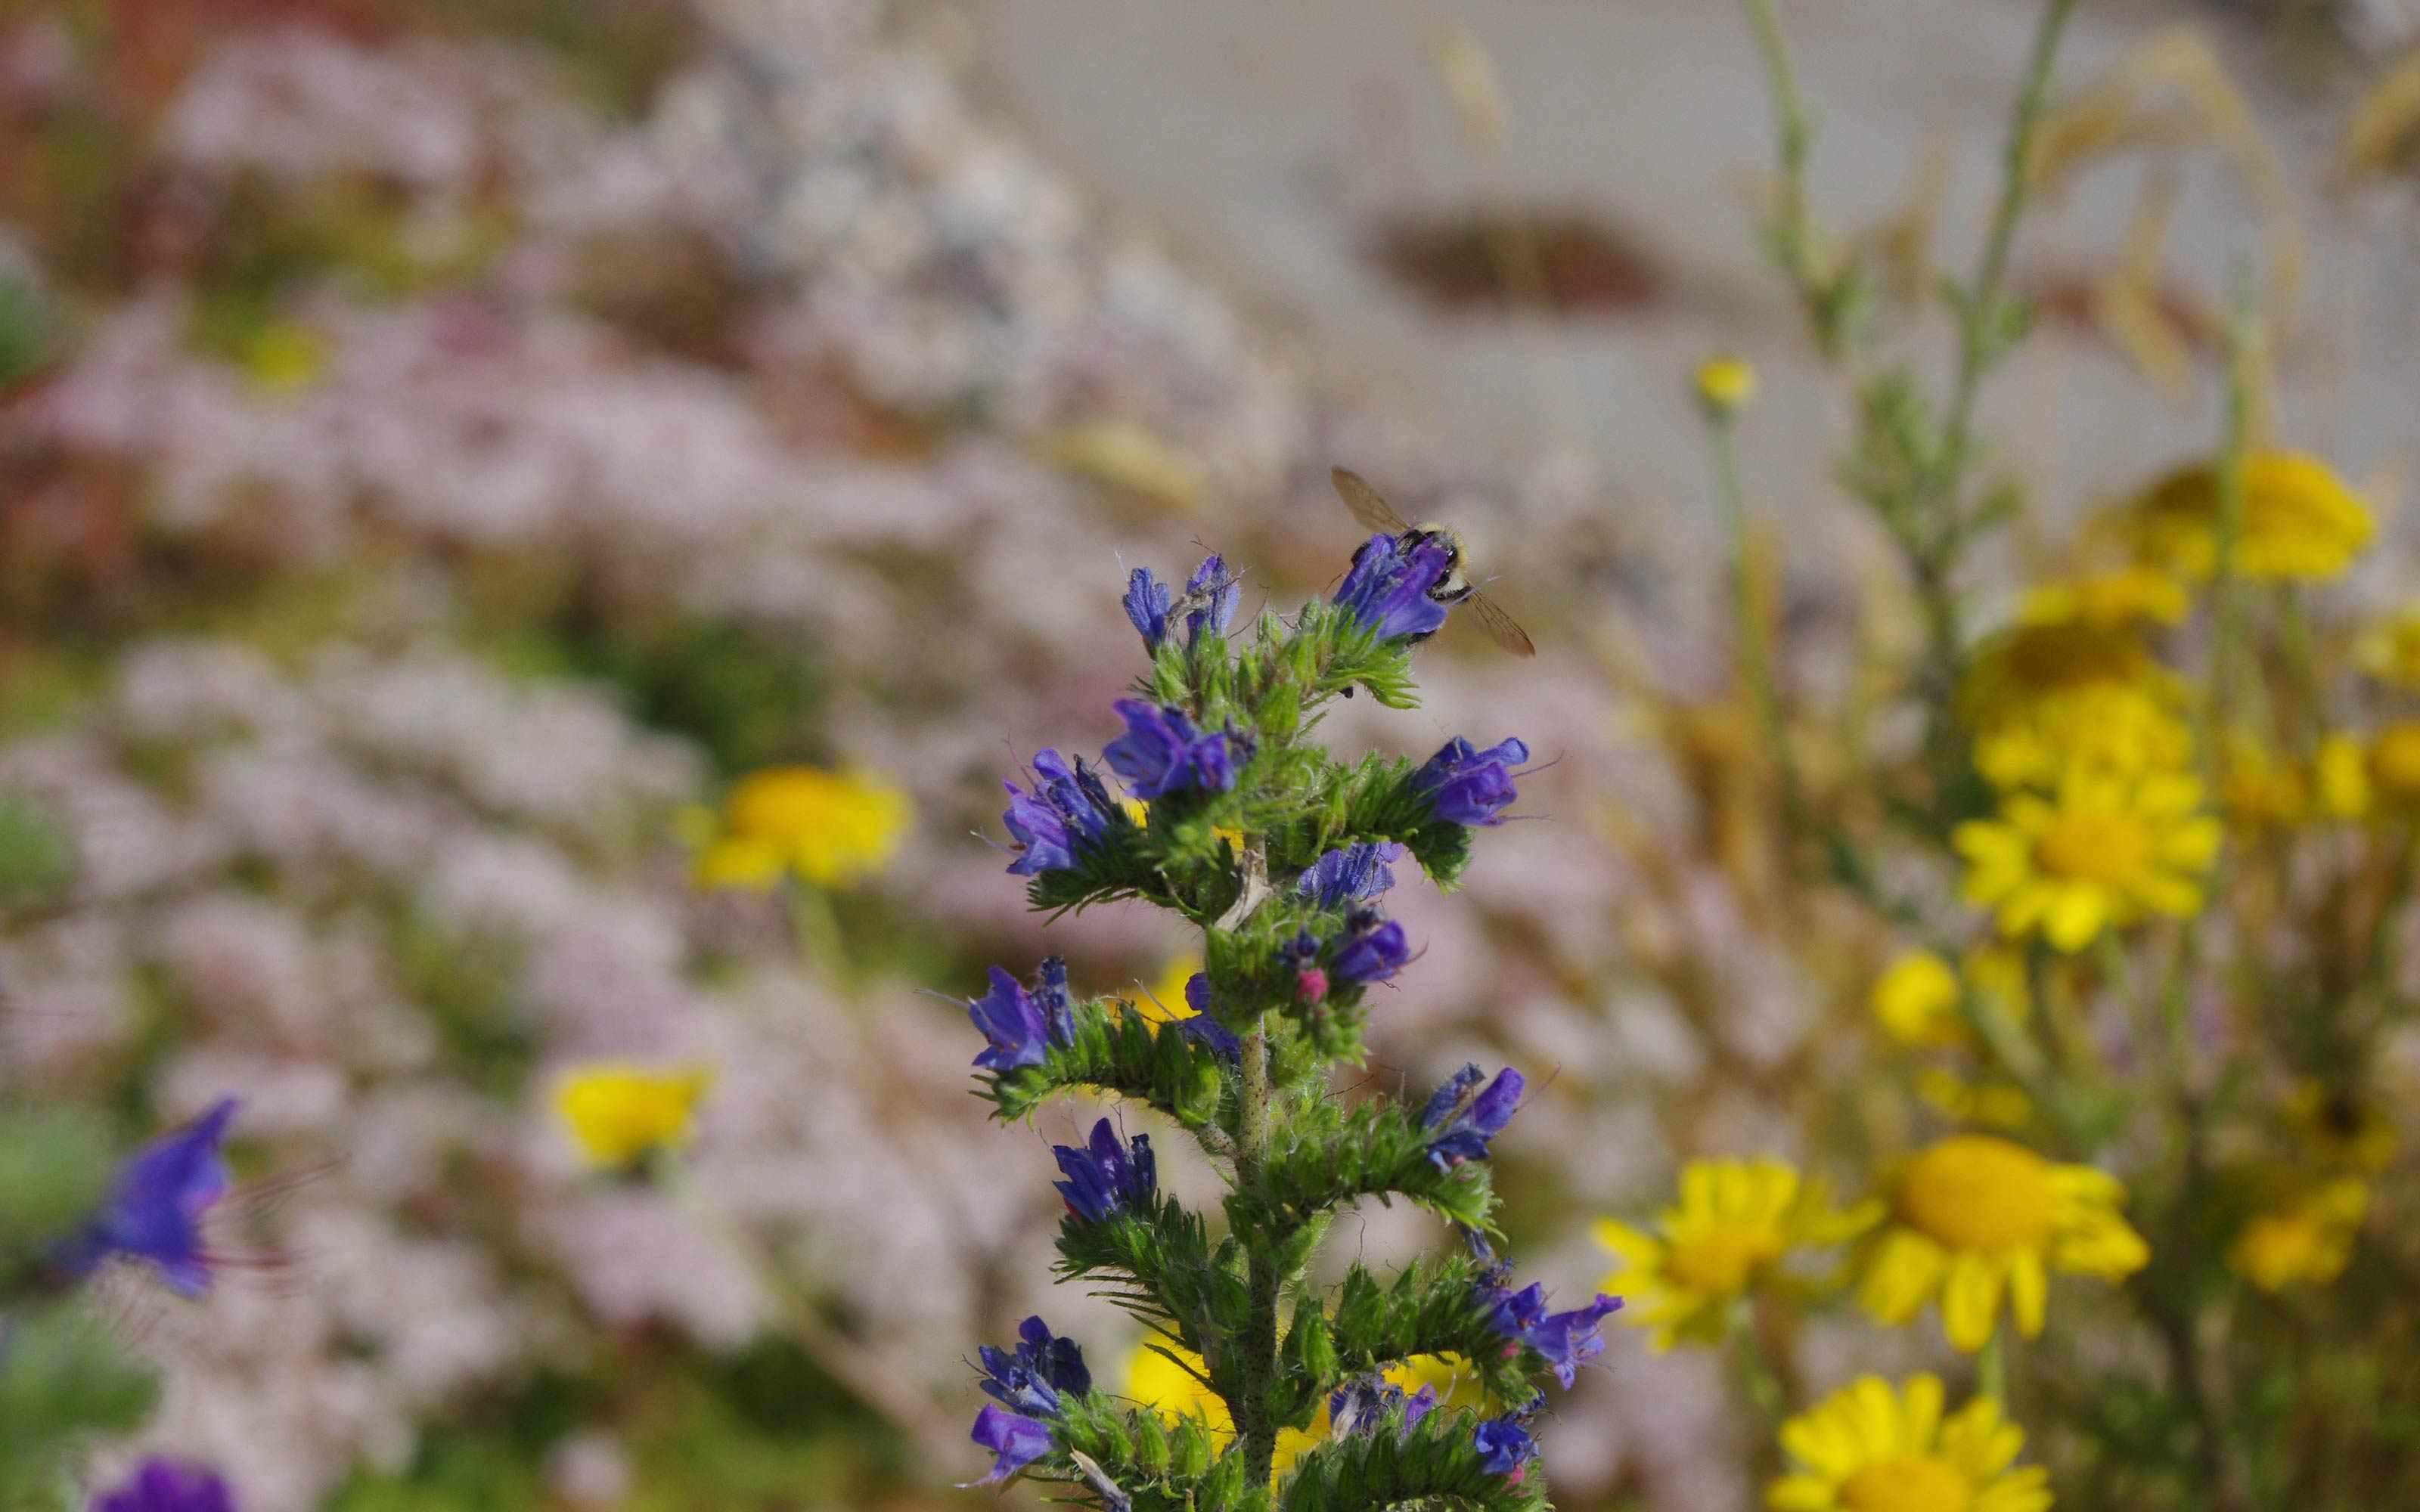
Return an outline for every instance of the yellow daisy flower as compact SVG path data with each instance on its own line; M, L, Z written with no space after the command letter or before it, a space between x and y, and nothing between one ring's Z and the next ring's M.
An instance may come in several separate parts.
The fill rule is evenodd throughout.
M2407 687L2420 688L2420 606L2407 608L2368 629L2356 643L2356 661L2363 671L2375 679Z
M2376 524L2370 507L2321 460L2304 453L2257 452L2245 460L2243 518L2234 564L2236 572L2248 579L2318 580L2339 575L2372 538ZM2210 578L2215 571L2220 501L2217 471L2199 465L2172 471L2134 501L2131 519L2140 551L2149 560L2196 578Z
M2374 797L2370 777L2368 753L2358 737L2341 733L2331 733L2321 737L2313 763L2313 787L2319 811L2331 819L2354 820L2366 818L2371 810Z
M2386 726L2372 738L2366 751L2366 773L2373 800L2379 807L2406 810L2420 807L2420 720L2408 720Z
M1792 1463L1791 1472L1769 1484L1764 1504L1774 1512L2045 1512L2053 1504L2045 1469L2015 1466L2025 1438L2020 1426L2004 1421L1999 1402L1980 1395L1945 1419L1945 1389L1937 1377L1923 1372L1896 1390L1880 1377L1865 1376L1782 1425L1779 1440Z
M788 873L818 887L845 886L879 872L890 864L914 819L913 804L905 791L878 774L837 772L803 765L765 769L748 776L732 790L722 811L721 832L706 844L696 863L697 881L706 887L772 888Z
M2128 567L2110 572L2062 579L2037 586L2028 593L2020 609L2020 621L2030 625L2088 625L2105 628L2129 628L2148 622L2173 625L2184 620L2191 602L2185 588L2169 576L2139 567Z
M2202 785L2193 777L2166 772L2134 779L2076 771L2064 778L2052 796L2023 793L2004 796L1998 819L1962 823L1952 841L1969 865L1962 890L1968 903L1995 911L2002 934L2016 939L2038 932L2062 951L2081 950L2108 928L2127 926L2152 913L2190 916L2204 903L2201 876L2215 856L2223 837L2219 822L2201 811Z
M1907 1162L1891 1183L1888 1221L1860 1255L1858 1303L1878 1320L1893 1326L1906 1322L1927 1303L1938 1299L1947 1335L1953 1347L1972 1353L1991 1337L2006 1298L2022 1335L2038 1337L2043 1327L2048 1276L2054 1271L2118 1281L2149 1262L2149 1247L2118 1213L2126 1193L2117 1179L2087 1166L2054 1164L2018 1144L1989 1134L1962 1134L1944 1138Z
M711 1083L711 1071L704 1067L665 1070L621 1062L597 1062L575 1067L559 1077L552 1091L555 1108L588 1164L598 1169L628 1169L657 1149L681 1148L692 1138L695 1109Z
M1727 1305L1771 1279L1780 1262L1794 1249L1833 1243L1850 1238L1880 1218L1880 1208L1872 1203L1849 1211L1835 1210L1822 1180L1807 1180L1782 1160L1693 1160L1681 1174L1679 1205L1660 1214L1654 1234L1608 1218L1593 1225L1594 1237L1622 1263L1602 1282L1600 1289L1625 1298L1624 1319L1655 1332L1651 1344L1659 1353L1682 1339L1714 1343L1723 1335Z
M1967 951L1961 975L1932 951L1914 948L1900 954L1876 981L1870 996L1870 1009L1884 1031L1900 1043L1913 1047L1956 1048L1966 1045L1972 1037L1960 1005L1962 991L1975 991L1984 1011L2000 1013L2013 1024L2022 1024L2030 1015L2030 993L2021 954L2004 948L1989 947Z
M2281 1205L2256 1213L2239 1232L2225 1253L2227 1267L2258 1289L2274 1295L2290 1286L2326 1287L2339 1277L2350 1262L2368 1204L2368 1184L2355 1177L2337 1177L2298 1194Z

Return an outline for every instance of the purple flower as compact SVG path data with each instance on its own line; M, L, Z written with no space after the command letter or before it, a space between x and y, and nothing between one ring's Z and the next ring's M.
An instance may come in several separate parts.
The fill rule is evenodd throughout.
M1458 736L1450 740L1413 776L1413 791L1429 796L1435 820L1467 825L1492 825L1503 823L1500 811L1516 798L1513 768L1528 759L1529 750L1523 741L1512 737L1486 750L1476 750L1467 740Z
M1187 1003L1193 1011L1191 1015L1175 1021L1179 1031L1202 1043L1218 1057L1231 1061L1240 1060L1242 1050L1241 1041L1218 1020L1213 1011L1209 982L1206 974L1195 973L1187 981L1185 991Z
M1090 1390L1093 1381L1078 1347L1070 1339L1053 1335L1039 1316L1032 1316L1019 1326L1019 1343L1013 1351L984 1345L978 1350L985 1376L980 1386L988 1395L1019 1413L1055 1418L1061 1408L1061 1393L1081 1394Z
M1078 851L1102 838L1117 807L1099 778L1079 758L1070 766L1056 749L1045 748L1033 757L1034 786L1030 794L1011 782L1003 782L1011 800L1002 819L1020 856L1008 869L1014 874L1029 875L1075 866Z
M1296 879L1296 892L1324 910L1338 910L1352 903L1372 900L1394 886L1395 879L1388 864L1401 857L1403 847L1395 843L1361 841L1323 854Z
M1434 537L1409 532L1400 536L1375 535L1356 551L1351 568L1335 594L1335 605L1384 640L1408 638L1418 640L1435 633L1446 620L1449 607L1431 596L1452 564L1450 548Z
M207 1292L210 1277L199 1220L231 1185L222 1146L238 1104L232 1098L215 1103L196 1121L139 1149L120 1169L108 1200L81 1232L67 1242L58 1262L71 1274L83 1276L112 1258L122 1257L150 1264L172 1288L189 1297Z
M1120 1211L1147 1207L1156 1194L1156 1162L1147 1134L1136 1134L1129 1145L1121 1143L1109 1119L1098 1120L1086 1148L1054 1147L1054 1156L1066 1180L1053 1184L1062 1194L1072 1215L1086 1221L1102 1221Z
M1389 1412L1401 1412L1400 1435L1406 1436L1437 1406L1435 1387L1424 1384L1417 1394L1410 1395L1377 1374L1357 1379L1333 1394L1329 1401L1332 1438L1373 1437L1382 1428Z
M1481 1470L1493 1473L1519 1475L1538 1452L1534 1440L1517 1416L1508 1415L1480 1423L1474 1436L1474 1445L1481 1457Z
M1236 764L1249 755L1249 743L1228 733L1202 733L1183 711L1137 700L1119 700L1113 706L1127 726L1126 733L1105 748L1105 758L1139 798L1153 799L1189 788L1219 793L1234 786Z
M1238 580L1227 573L1222 557L1215 553L1205 558L1187 580L1180 606L1186 609L1186 627L1189 645L1205 631L1224 637L1230 625L1239 598Z
M997 1405L986 1405L981 1410L970 1435L974 1443L995 1454L995 1464L979 1485L989 1485L1003 1481L1051 1452L1055 1444L1049 1424L1007 1411Z
M1167 633L1171 596L1168 586L1157 581L1148 568L1136 568L1131 573L1124 605L1127 616L1142 638L1148 651L1156 653Z
M95 1495L88 1504L88 1512L234 1512L234 1501L226 1482L217 1473L205 1468L154 1457L146 1459L132 1475L113 1489Z
M1215 553L1204 560L1187 581L1182 597L1177 597L1146 568L1133 569L1124 604L1127 617L1142 637L1149 651L1156 653L1169 633L1171 614L1182 611L1188 646L1205 631L1223 636L1231 624L1240 593L1237 580L1227 573L1221 557Z
M1326 973L1339 982L1368 983L1388 980L1411 959L1405 933L1401 924L1378 914L1375 910L1357 907L1347 914L1345 932L1339 936Z
M974 1066L998 1072L1044 1064L1049 1045L1072 1043L1075 1035L1063 961L1054 955L1042 962L1033 990L1030 992L998 965L989 969L989 992L967 1003L970 1019L990 1043L975 1059Z
M1436 1133L1427 1149L1429 1159L1442 1169L1488 1156L1490 1140L1503 1130L1516 1111L1527 1084L1517 1070L1505 1069L1482 1090L1478 1086L1481 1073L1478 1065L1468 1064L1435 1092L1421 1115L1421 1128Z
M1600 1292L1587 1306L1557 1313L1547 1312L1543 1286L1535 1283L1516 1292L1501 1285L1499 1270L1481 1281L1479 1297L1491 1307L1490 1326L1513 1345L1529 1347L1544 1357L1566 1390L1574 1384L1578 1367L1600 1355L1605 1348L1599 1326L1603 1318L1622 1306L1620 1299Z

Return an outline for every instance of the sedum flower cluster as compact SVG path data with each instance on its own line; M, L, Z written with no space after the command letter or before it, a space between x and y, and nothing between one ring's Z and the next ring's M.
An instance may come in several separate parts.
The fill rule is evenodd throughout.
M1110 1396L1075 1342L1031 1317L1014 1346L979 1350L985 1404L972 1436L994 1458L985 1483L1035 1476L1104 1508L1356 1508L1432 1501L1507 1510L1545 1504L1530 1426L1549 1374L1566 1389L1601 1349L1610 1296L1560 1309L1496 1254L1490 1145L1517 1113L1527 1087L1520 1072L1467 1067L1421 1098L1343 1094L1338 1072L1364 1062L1374 998L1417 953L1386 903L1409 864L1449 888L1466 866L1475 831L1502 823L1528 750L1515 738L1482 748L1457 737L1427 759L1335 756L1310 738L1328 704L1362 692L1393 708L1412 705L1411 650L1447 617L1449 558L1429 540L1376 535L1364 546L1330 600L1236 625L1237 581L1215 555L1179 589L1136 570L1125 602L1149 658L1098 761L1046 748L1007 789L1011 866L1037 909L1058 913L1133 900L1173 914L1201 933L1202 967L1184 984L1185 1011L1078 992L1056 957L1023 980L998 966L967 1011L987 1043L974 1063L1001 1119L1022 1119L1063 1092L1111 1093L1132 1110L1054 1152L1064 1207L1057 1266L1145 1324L1156 1354L1194 1384L1196 1410L1172 1412ZM1415 1203L1461 1236L1454 1254L1418 1260L1388 1279L1355 1263L1332 1288L1314 1284L1311 1267L1338 1217L1364 1199ZM1189 1138L1217 1168L1228 1190L1216 1215L1195 1210L1160 1185L1157 1139ZM1431 1373L1441 1366L1470 1383L1443 1401Z

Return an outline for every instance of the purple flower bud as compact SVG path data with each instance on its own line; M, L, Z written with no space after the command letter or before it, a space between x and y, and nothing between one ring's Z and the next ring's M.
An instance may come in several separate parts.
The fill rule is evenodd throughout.
M1374 910L1357 908L1348 914L1345 931L1339 938L1327 967L1332 980L1350 984L1382 981L1394 976L1411 958L1404 930L1399 922L1385 918Z
M1480 1423L1474 1436L1474 1445L1481 1457L1481 1469L1487 1473L1512 1475L1517 1478L1525 1473L1525 1468L1538 1454L1534 1440L1517 1417L1508 1415Z
M1467 740L1458 736L1450 740L1413 776L1412 790L1429 796L1435 820L1467 825L1493 825L1502 823L1501 811L1516 798L1513 768L1529 759L1526 743L1512 737L1486 750L1476 750Z
M145 1459L129 1478L112 1489L95 1495L88 1504L89 1512L234 1512L234 1500L225 1480L210 1470L154 1457Z
M1250 755L1249 743L1228 733L1203 733L1183 711L1135 700L1119 700L1113 706L1127 726L1127 733L1105 748L1105 758L1139 798L1153 799L1189 788L1219 793L1234 786L1236 765Z
M1184 601L1188 607L1186 615L1186 627L1189 644L1198 640L1204 631L1224 637L1230 625L1239 599L1239 580L1227 573L1222 557L1213 553L1200 564L1186 584Z
M1109 1119L1098 1120L1086 1148L1054 1147L1053 1154L1066 1180L1053 1184L1064 1198L1070 1213L1083 1221L1099 1222L1122 1211L1148 1207L1156 1196L1156 1162L1147 1134L1136 1134L1130 1144L1122 1144Z
M1353 903L1373 900L1395 885L1390 863L1402 856L1403 847L1395 843L1361 841L1323 854L1298 877L1295 886L1298 895L1323 909L1335 910Z
M80 1232L66 1242L56 1259L70 1275L85 1276L114 1257L150 1265L169 1287L186 1296L200 1296L209 1288L210 1273L199 1226L206 1211L226 1193L231 1182L222 1148L238 1105L234 1099L217 1102L196 1121L141 1149L121 1166L108 1200Z
M1421 1115L1421 1126L1437 1134L1428 1147L1428 1158L1441 1169L1488 1156L1490 1140L1503 1130L1517 1110L1527 1082L1517 1071L1506 1068L1482 1090L1478 1088L1481 1072L1475 1064L1467 1065L1435 1091Z
M1512 1346L1531 1348L1544 1358L1566 1390L1575 1383L1578 1366L1600 1356L1605 1346L1599 1326L1603 1318L1622 1306L1620 1299L1601 1293L1587 1306L1557 1313L1547 1312L1543 1286L1535 1283L1516 1292L1505 1288L1497 1278L1500 1269L1480 1284L1480 1300L1491 1308L1490 1325Z
M1430 595L1451 568L1451 553L1446 545L1433 537L1408 532L1402 536L1374 535L1356 552L1351 568L1335 594L1335 605L1383 640L1424 638L1435 633L1446 620L1449 608Z
M1010 781L1003 784L1010 795L1010 806L1001 817L1020 856L1008 869L1013 874L1029 875L1074 866L1079 852L1099 840L1108 829L1116 805L1099 778L1078 758L1071 767L1056 749L1045 748L1033 757L1034 788L1028 794Z
M1329 989L1327 974L1321 968L1314 966L1304 966L1297 973L1297 996L1307 1006L1316 1006L1323 1002Z
M995 1405L985 1405L980 1412L971 1434L972 1441L996 1456L994 1466L979 1484L987 1486L1005 1480L1051 1452L1055 1444L1049 1424L1013 1412Z
M1039 1316L1032 1316L1019 1326L1020 1342L1012 1352L985 1345L978 1349L985 1378L979 1383L985 1392L1017 1412L1045 1418L1055 1417L1061 1409L1061 1393L1081 1394L1091 1389L1092 1380L1078 1347L1072 1340L1053 1335Z
M1148 568L1135 568L1131 574L1124 606L1128 618L1141 636L1148 651L1156 653L1166 636L1171 597L1169 588L1156 580Z
M1063 961L1054 956L1043 961L1034 990L1030 993L1001 967L990 967L988 993L967 1003L970 1019L990 1043L975 1059L974 1066L998 1072L1044 1064L1049 1045L1072 1043L1075 1032Z

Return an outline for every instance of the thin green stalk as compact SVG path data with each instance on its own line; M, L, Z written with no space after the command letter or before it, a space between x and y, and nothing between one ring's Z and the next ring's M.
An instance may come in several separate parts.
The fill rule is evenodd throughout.
M845 983L850 975L844 933L830 893L823 888L796 879L788 887L789 911L795 945L802 956L834 983Z
M1967 316L1962 323L1959 366L1947 423L1943 454L1950 475L1945 482L1952 487L1964 468L1974 409L1982 380L1997 354L1995 343L1986 339L1993 328L2000 287L2016 231L2028 199L2030 168L2037 131L2047 100L2059 40L2076 8L2077 0L2049 0L2039 22L2006 140L2001 189L1974 280L1965 294Z
M1249 1321L1241 1341L1242 1400L1230 1405L1244 1446L1249 1484L1265 1487L1273 1473L1277 1430L1267 1404L1276 1375L1280 1276L1265 1236L1248 1236ZM1236 1179L1239 1189L1247 1189L1259 1180L1261 1164L1269 1140L1270 1085L1266 1028L1258 1023L1242 1045L1242 1104L1236 1146Z
M1977 1359L1978 1392L2000 1404L2005 1412L2009 1403L2009 1365L2005 1328L1996 1325Z
M1745 1394L1769 1428L1776 1431L1790 1414L1788 1396L1779 1376L1765 1354L1763 1342L1757 1327L1752 1300L1743 1295L1731 1306L1729 1326L1736 1364Z
M2247 294L2239 294L2226 336L2227 412L2224 444L2218 470L2218 517L2215 525L2212 576L2213 622L2206 748L2211 750L2229 727L2233 710L2234 665L2242 631L2242 584L2237 565L2246 506L2246 467L2249 454L2254 356L2259 342L2257 309Z
M1744 488L1739 467L1732 412L1727 409L1711 409L1710 418L1713 461L1717 490L1730 541L1734 636L1743 677L1748 688L1778 784L1786 821L1792 834L1809 833L1812 827L1805 800L1803 782L1788 737L1786 719L1763 628L1756 610L1756 594Z

